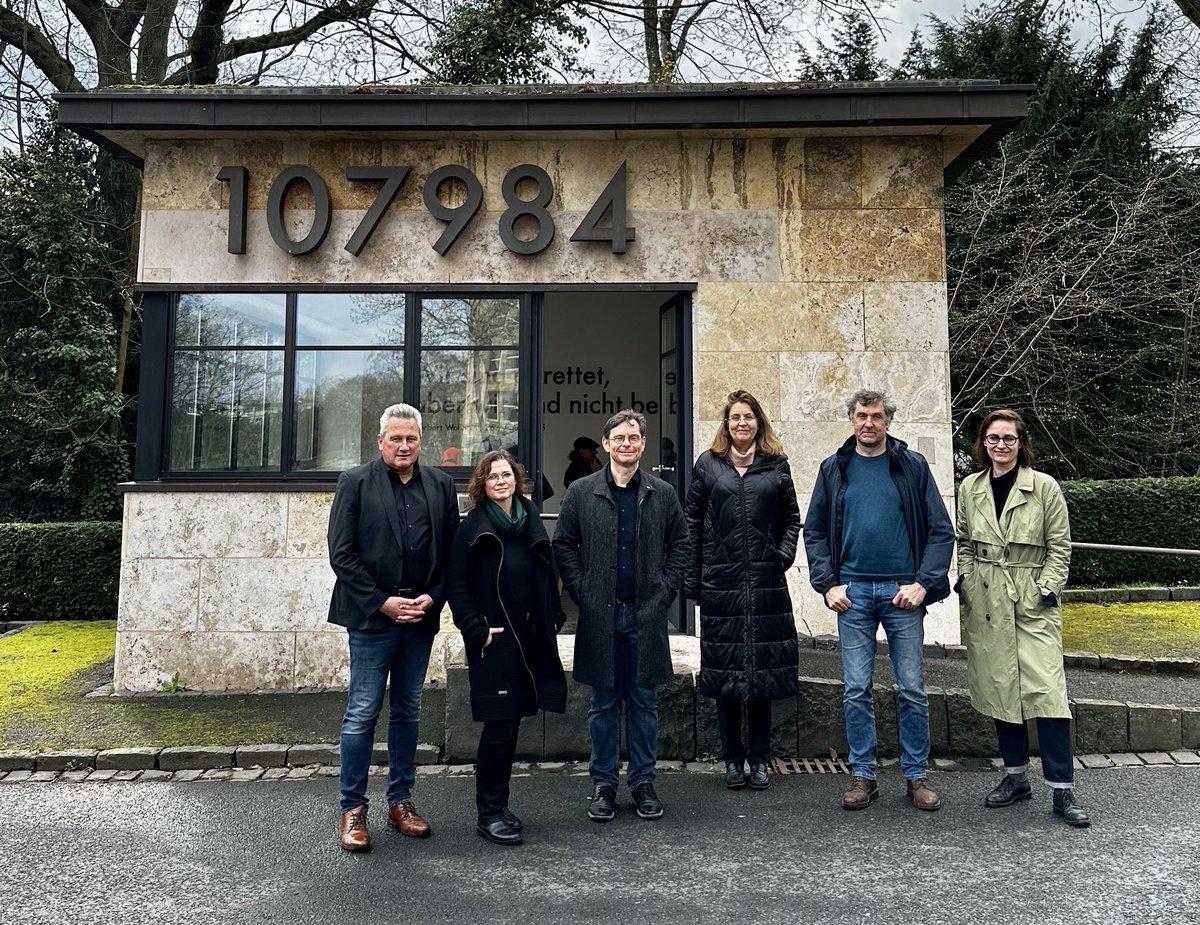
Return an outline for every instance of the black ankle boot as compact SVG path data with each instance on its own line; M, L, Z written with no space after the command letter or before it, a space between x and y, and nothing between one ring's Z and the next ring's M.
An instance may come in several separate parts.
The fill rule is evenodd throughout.
M1076 802L1072 790L1056 788L1053 791L1053 810L1054 814L1062 817L1067 824L1073 827L1087 827L1091 824L1087 811L1083 806Z
M1029 800L1031 796L1031 787L1025 774L1015 775L1006 774L1000 783L985 798L985 806L989 808L995 808L1008 806L1020 801Z

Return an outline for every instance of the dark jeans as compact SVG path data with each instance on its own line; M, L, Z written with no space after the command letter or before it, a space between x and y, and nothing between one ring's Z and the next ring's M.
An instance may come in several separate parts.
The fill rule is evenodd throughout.
M720 698L717 702L717 717L723 761L741 763L748 757L752 762L768 760L770 754L771 702L767 700L750 701L746 705L748 742L743 744L741 732L742 701Z
M386 688L390 692L387 737L389 771L387 793L388 807L410 799L415 777L415 756L419 727L421 695L434 637L416 625L391 624L377 629L349 630L350 674L347 707L341 728L340 745L340 799L342 812L367 804L367 785L376 724L381 711Z
M1040 717L1036 719L1040 752L1044 778L1048 784L1069 785L1073 783L1073 768L1069 718L1048 718ZM995 720L1000 750L1006 767L1011 768L1024 767L1028 763L1030 747L1027 725L1023 723L1017 724Z
M520 719L503 721L484 721L479 743L476 764L476 798L478 818L481 823L501 817L509 801L511 775L520 725Z
M626 742L628 751L627 783L631 788L645 782L654 782L658 724L656 692L653 687L642 687L637 684L637 632L634 605L616 604L614 608L614 688L593 688L588 721L591 742L590 775L594 784L618 785L619 757L620 710L624 705Z

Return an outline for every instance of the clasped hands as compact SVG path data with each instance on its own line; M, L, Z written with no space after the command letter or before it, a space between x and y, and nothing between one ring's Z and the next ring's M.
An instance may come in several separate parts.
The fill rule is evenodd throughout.
M922 605L926 595L926 590L920 583L915 582L908 584L900 585L896 594L892 600L892 604L898 608L908 610L916 609ZM847 585L843 584L830 588L824 595L826 605L839 614L848 611L851 606L851 602L847 595Z
M407 598L396 596L389 597L379 608L379 612L398 624L408 624L419 623L427 610L432 606L433 601L429 594L423 594L413 598Z

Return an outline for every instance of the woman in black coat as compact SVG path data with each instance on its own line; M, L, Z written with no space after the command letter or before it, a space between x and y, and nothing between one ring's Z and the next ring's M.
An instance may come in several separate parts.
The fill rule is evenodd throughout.
M798 648L794 617L785 574L794 562L802 521L786 455L758 401L748 392L739 389L729 394L719 430L710 448L697 459L685 509L691 535L692 559L686 580L687 596L700 604L701 648L700 692L717 700L718 726L726 768L725 785L730 788L765 789L769 784L767 765L770 750L771 700L792 697L797 694ZM748 741L744 746L741 730L741 705L746 704ZM748 782L744 766L747 756L751 767Z
M486 453L474 470L467 491L475 505L456 534L449 569L449 599L454 621L464 639L469 674L473 720L483 723L476 763L477 834L506 847L522 843L523 823L508 809L509 787L521 718L536 715L539 710L564 713L566 705L566 681L555 638L565 621L548 537L535 506L524 498L524 471L509 452L500 450Z

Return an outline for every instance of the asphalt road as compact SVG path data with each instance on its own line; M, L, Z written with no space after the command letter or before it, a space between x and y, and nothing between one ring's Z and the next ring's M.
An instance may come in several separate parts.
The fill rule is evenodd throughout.
M836 801L848 778L831 775L776 778L768 792L726 792L714 774L664 773L658 783L668 814L656 823L636 819L623 787L617 820L600 826L585 819L587 777L543 771L515 779L512 806L527 822L527 844L511 850L492 846L473 834L473 779L440 775L418 781L418 805L436 829L433 839L416 842L384 829L373 812L374 852L349 856L336 846L336 782L329 778L284 782L5 784L0 793L0 922L10 925L77 923L340 925L344 923L631 923L900 923L904 925L1058 923L1197 923L1200 912L1200 769L1175 767L1082 771L1078 789L1096 819L1090 830L1072 830L1050 814L1048 791L1037 781L1034 801L1003 810L984 810L980 801L996 775L983 772L944 772L933 777L947 804L940 813L919 813L904 799L902 777L892 769L881 774L882 798L865 812L845 813ZM372 778L372 794L382 804L382 779Z

